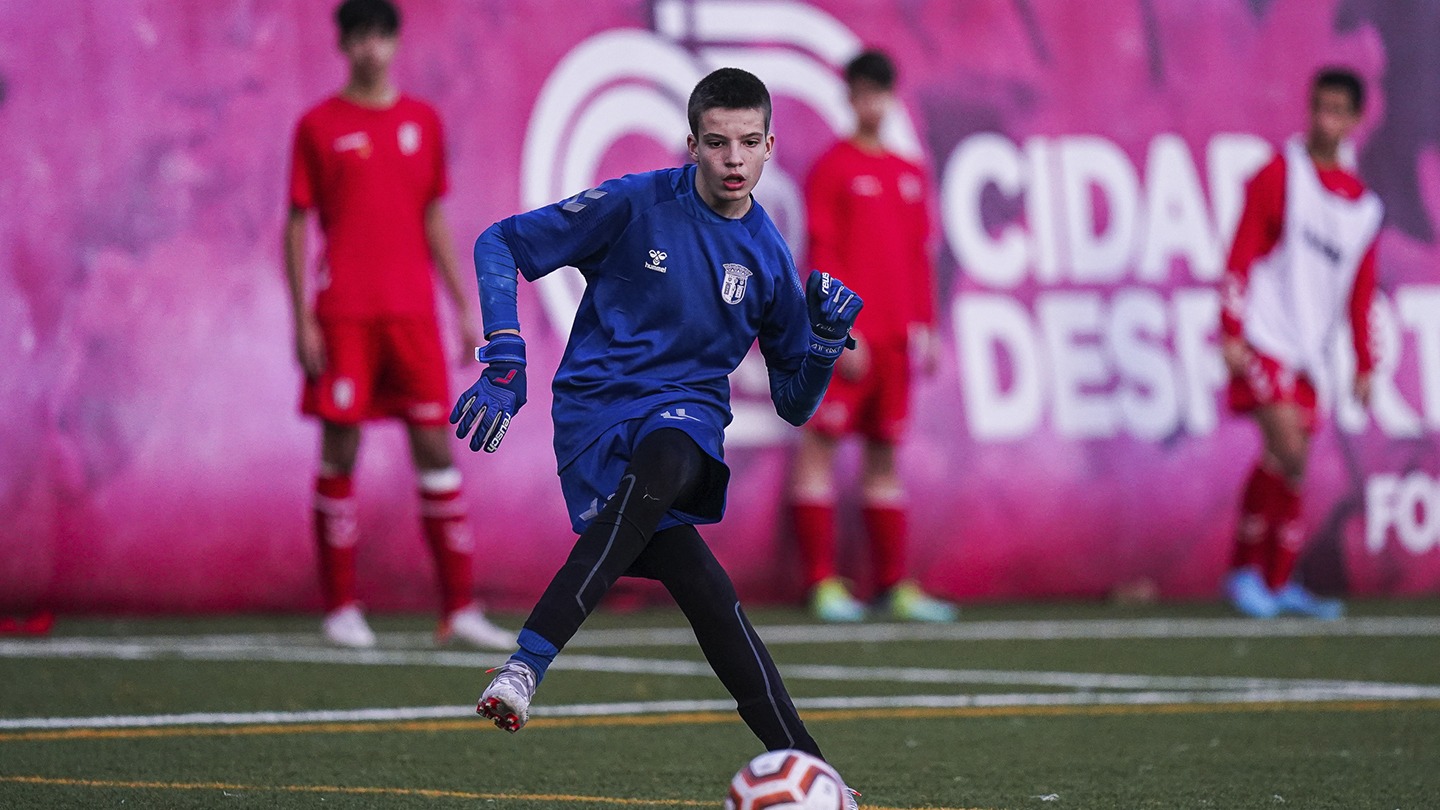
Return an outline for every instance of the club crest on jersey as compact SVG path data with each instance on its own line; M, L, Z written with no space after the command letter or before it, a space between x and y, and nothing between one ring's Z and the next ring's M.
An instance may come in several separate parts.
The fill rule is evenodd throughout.
M732 263L723 264L724 276L721 289L721 298L728 304L734 305L740 303L744 298L748 284L748 280L752 273L749 269L741 265Z
M421 130L419 125L411 121L406 121L400 125L397 131L397 141L402 154L409 156L416 154L420 147L421 141Z
M668 256L666 252L654 249L648 251L649 257L649 261L643 265L646 269L661 273L667 273L667 268L663 265Z

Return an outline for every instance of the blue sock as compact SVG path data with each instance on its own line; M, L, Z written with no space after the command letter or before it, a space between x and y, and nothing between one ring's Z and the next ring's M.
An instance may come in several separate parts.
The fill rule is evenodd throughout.
M548 668L559 651L553 644L532 630L525 628L520 631L518 636L519 650L509 659L523 662L535 671L537 684L542 681Z

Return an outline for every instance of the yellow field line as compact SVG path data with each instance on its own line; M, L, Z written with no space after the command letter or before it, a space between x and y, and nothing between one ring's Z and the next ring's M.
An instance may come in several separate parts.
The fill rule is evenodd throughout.
M397 796L445 799L535 801L568 804L589 804L633 806L686 807L714 806L717 802L679 799L649 799L561 794L490 793L437 789L333 786L329 785L250 785L216 782L171 782L104 780L26 776L0 776L0 782L41 786L164 790L204 790ZM878 807L866 805L867 810L904 810L900 808ZM927 807L918 810L963 810L959 808Z
M1399 710L1440 710L1440 700L1398 701L1367 701L1317 702L1296 701L1073 706L1025 706L846 709L805 711L804 718L807 723L884 719L931 719L1036 716L1060 717L1075 716L1172 715L1179 714L1289 712L1369 712ZM260 735L408 732L432 732L486 730L489 723L478 718L470 719L337 723L256 724L252 725L101 729L86 728L0 733L0 742L175 738ZM664 714L534 719L525 728L537 730L586 727L703 725L735 722L735 714L728 712L686 712Z

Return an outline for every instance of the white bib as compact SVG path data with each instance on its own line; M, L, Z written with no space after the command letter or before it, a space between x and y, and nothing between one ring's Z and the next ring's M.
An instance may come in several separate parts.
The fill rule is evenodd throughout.
M1291 138L1285 146L1286 192L1282 231L1277 247L1252 265L1244 309L1245 338L1254 348L1298 372L1305 372L1323 389L1330 385L1327 351L1338 326L1343 323L1359 265L1380 227L1384 208L1376 194L1367 190L1353 202L1324 188L1301 138Z

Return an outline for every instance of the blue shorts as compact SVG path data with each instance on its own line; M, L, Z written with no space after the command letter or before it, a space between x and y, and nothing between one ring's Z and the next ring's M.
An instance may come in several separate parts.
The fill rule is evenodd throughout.
M635 450L645 436L659 429L678 429L687 434L711 461L703 474L705 479L693 495L676 502L661 520L657 531L683 524L699 525L719 522L723 516L730 472L723 460L723 430L706 420L687 414L684 406L670 406L647 417L628 420L616 424L601 434L569 464L559 471L562 490L575 532L581 535L615 492Z

